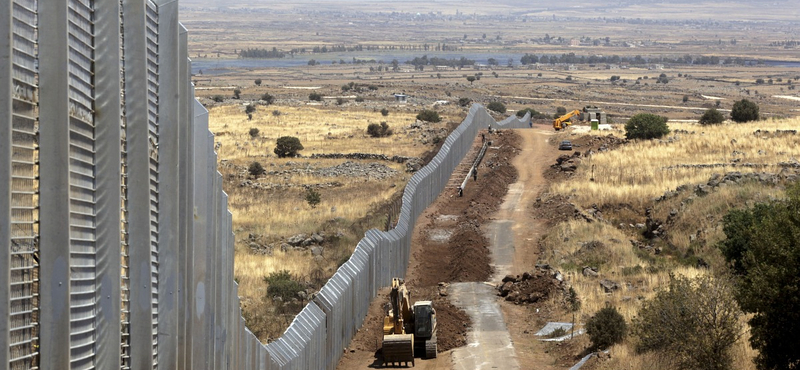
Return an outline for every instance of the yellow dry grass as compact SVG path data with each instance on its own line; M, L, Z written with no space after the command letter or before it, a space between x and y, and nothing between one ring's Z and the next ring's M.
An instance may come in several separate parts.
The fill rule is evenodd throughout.
M761 121L743 124L728 124L709 126L682 123L670 124L670 130L686 130L695 134L671 133L669 137L677 137L671 143L666 140L635 141L616 150L597 154L582 162L575 176L570 181L554 184L552 191L559 194L569 193L574 195L574 200L581 204L628 204L638 207L669 190L673 190L681 185L705 183L715 173L731 171L750 172L779 172L778 162L800 160L800 148L797 135L784 135L774 136L754 134L756 130L768 131L796 129L800 126L800 118L793 119ZM723 164L727 167L707 168L682 168L683 164L698 165L710 165ZM739 164L749 163L767 165L755 168L731 165L734 159L740 159ZM590 181L592 169L594 166L594 181Z

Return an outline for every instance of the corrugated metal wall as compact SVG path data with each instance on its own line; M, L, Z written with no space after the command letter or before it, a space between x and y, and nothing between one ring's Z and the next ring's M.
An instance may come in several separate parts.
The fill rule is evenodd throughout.
M405 190L396 228L386 232L371 229L357 245L353 254L275 342L263 346L244 325L233 274L234 239L231 220L208 124L208 112L193 99L185 29L178 22L178 4L172 0L0 0L0 213L0 243L5 246L0 258L0 318L0 369L333 369L363 321L371 299L396 276L404 276L408 261L412 228L421 212L441 193L451 174L469 150L479 128L527 128L528 117L496 123L480 105L473 106L464 122L450 135L432 162L412 176Z

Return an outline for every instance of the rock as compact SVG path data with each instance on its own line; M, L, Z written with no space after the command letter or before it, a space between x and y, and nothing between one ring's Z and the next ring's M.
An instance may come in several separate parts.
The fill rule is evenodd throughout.
M324 239L325 238L321 235L317 233L313 233L315 234L312 234L311 239L312 239L314 243L319 244L323 243Z
M286 243L281 243L280 248L282 252L286 252L292 248L291 245L290 245Z
M311 255L315 257L318 256L322 256L324 251L324 248L320 246L314 246L310 249L311 251Z
M599 276L599 275L596 268L588 267L588 266L583 268L582 274L587 277L595 277Z
M512 289L513 287L513 283L509 281L500 286L500 296L504 297L507 296Z
M512 291L508 293L508 295L504 298L508 301L517 301L520 295L519 291Z
M292 246L299 246L308 238L306 234L298 234L287 239L287 243Z
M515 276L513 275L506 275L502 280L503 283L512 282L517 282L517 280Z
M560 271L556 271L554 275L553 274L554 279L558 280L559 282L563 282L563 276Z
M708 185L700 184L695 187L695 191L694 191L698 196L702 196L706 195L710 193L711 189Z
M532 275L528 272L524 272L522 275L522 281L526 281L531 279L532 277Z
M610 280L606 279L602 279L599 283L606 293L612 293L620 288L619 284Z

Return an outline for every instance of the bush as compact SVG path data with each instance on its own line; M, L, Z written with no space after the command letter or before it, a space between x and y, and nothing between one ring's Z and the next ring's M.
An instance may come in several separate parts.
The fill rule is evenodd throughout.
M370 136L375 137L383 137L392 135L392 131L386 122L381 122L380 124L374 123L369 124L367 128L367 132Z
M255 85L260 86L262 84L262 80L260 79L255 79L254 81Z
M740 337L742 330L739 320L741 313L734 299L734 293L727 280L714 278L707 275L691 280L687 278L671 275L667 289L658 290L654 298L644 303L632 325L633 333L638 337L637 350L641 352L658 351L675 359L680 369L721 370L731 368L732 362L730 348Z
M384 116L384 117L389 115L389 110L386 108L382 108L380 112L381 112L382 116Z
M251 138L255 138L259 136L258 135L260 131L258 128L252 127L254 128L250 128L249 133L249 134Z
M506 108L504 104L500 102L494 101L495 102L491 102L487 105L487 109L488 109L501 114L506 112Z
M700 119L699 122L702 125L719 124L723 122L724 118L723 114L718 111L714 108L711 108L706 111Z
M544 113L539 112L532 108L526 108L516 112L516 116L521 118L525 116L526 113L530 112L532 120L533 119L537 119L548 118L547 115L543 114Z
M224 101L224 97L220 95L214 95L211 99L216 102L222 102Z
M757 104L746 99L742 99L734 103L731 113L731 119L735 121L740 123L757 120L759 119L759 108Z
M258 176L262 175L266 172L262 165L258 162L253 162L248 166L248 171L250 175L257 178Z
M265 102L267 104L265 105L270 105L274 103L275 97L268 93L264 93L261 97L261 100Z
M361 96L357 96L355 99L355 102L364 102L365 99Z
M233 90L233 99L240 99L241 90L237 88Z
M284 136L277 139L275 148L274 152L279 158L292 157L296 156L300 150L303 150L304 148L297 137L288 136Z
M667 122L668 118L648 113L641 113L631 117L625 126L626 134L626 139L648 139L659 138L669 133L670 131Z
M344 98L339 97L339 98L336 99L337 106L338 105L343 105L345 102Z
M564 115L567 113L567 109L564 107L563 106L559 106L558 108L557 106L556 117L556 118Z
M309 100L312 101L322 101L322 95L318 93L314 92L310 94L309 95Z
M321 201L321 194L312 188L308 188L305 195L305 199L308 204L313 208L315 208Z
M683 104L684 103L687 103L689 101L689 97L688 95L684 95L682 99Z
M416 119L429 122L436 123L441 121L441 118L437 112L432 110L425 109L420 112L416 117Z
M263 278L264 282L268 284L267 291L267 296L273 299L278 296L283 302L288 302L297 297L299 292L305 290L304 286L301 283L294 279L288 270L280 270L282 271L273 272Z
M602 350L622 341L627 333L627 325L625 320L615 307L610 306L606 306L589 319L586 324L586 331L589 336L594 348Z
M471 100L471 99L465 97L461 97L458 102L459 106L464 107L465 107L469 106L472 101Z
M256 107L252 104L249 104L245 106L245 113L249 115L250 114L255 112L256 111Z

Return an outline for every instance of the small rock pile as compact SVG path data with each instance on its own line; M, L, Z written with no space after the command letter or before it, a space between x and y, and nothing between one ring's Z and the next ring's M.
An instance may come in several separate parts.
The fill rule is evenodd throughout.
M362 177L380 180L395 176L399 173L390 167L377 163L362 164L360 163L349 161L343 163L335 166L320 169L316 171L319 176L330 177Z
M530 304L540 302L559 294L563 297L567 294L569 287L560 271L552 269L550 266L545 264L536 266L533 272L526 272L519 276L508 275L502 279L502 284L498 286L498 295L516 304Z
M563 172L573 173L577 170L577 166L581 163L580 155L581 157L581 152L576 151L571 155L562 155L558 157L555 164L550 166L558 171Z

